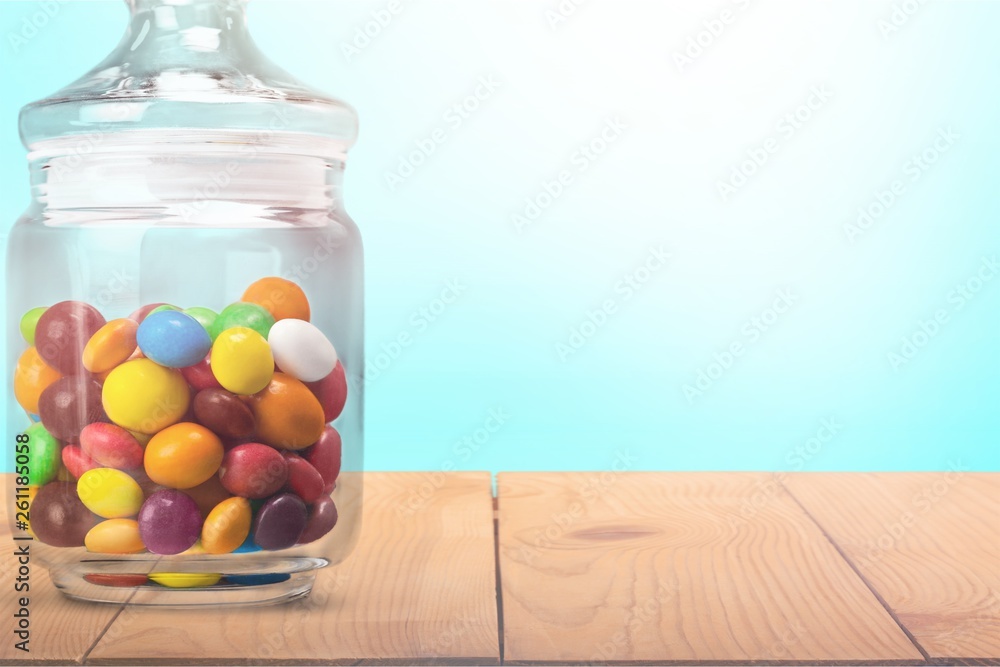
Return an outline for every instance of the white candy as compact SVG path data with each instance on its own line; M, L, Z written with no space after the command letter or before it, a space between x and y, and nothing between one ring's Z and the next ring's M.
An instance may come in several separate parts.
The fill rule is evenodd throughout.
M314 325L306 321L295 319L282 319L275 323L270 330L268 340L275 362L281 371L304 382L314 382L322 379L333 371L338 360L335 348L326 336Z

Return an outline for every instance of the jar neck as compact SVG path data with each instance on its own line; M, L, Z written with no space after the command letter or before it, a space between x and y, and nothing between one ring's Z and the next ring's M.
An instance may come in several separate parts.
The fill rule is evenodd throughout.
M153 52L175 65L183 65L186 58L178 57L184 54L222 53L244 49L251 44L246 18L245 5L247 0L126 0L130 8L131 18L126 39L133 53Z
M148 221L157 224L223 227L242 226L318 226L326 223L331 212L342 211L342 189L343 161L326 157L337 153L331 146L313 146L311 153L296 141L315 141L315 137L303 138L280 137L269 143L254 143L228 133L217 137L199 136L195 139L160 133L154 145L123 132L120 136L82 135L46 142L28 155L34 210L49 225L110 224Z

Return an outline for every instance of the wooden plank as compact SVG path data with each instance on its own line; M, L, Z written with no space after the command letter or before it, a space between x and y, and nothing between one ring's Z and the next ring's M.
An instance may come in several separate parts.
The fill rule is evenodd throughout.
M885 609L817 527L771 475L751 473L504 473L498 476L500 567L505 663L560 662L653 662L657 663L830 661L835 662L920 663L922 656Z
M364 475L364 499L361 538L346 562L320 571L312 597L273 607L188 610L182 611L129 607L89 655L88 663L99 664L442 664L499 664L491 479L489 473L368 473Z
M45 548L36 541L15 542L12 537L8 511L8 500L5 496L0 504L0 543L4 544L0 558L0 569L5 579L0 590L0 608L3 617L2 632L3 640L0 644L0 664L75 664L80 662L87 651L107 628L122 605L91 605L66 599L53 585L45 568L38 560L39 547ZM27 543L31 555L27 596L29 600L29 653L16 649L14 632L18 621L13 616L19 609L19 599L26 594L14 590L15 577L19 576L19 562L14 550ZM13 494L12 475L3 475L5 492Z
M881 596L933 661L970 662L981 660L1000 665L1000 474L951 472L918 473L804 473L787 476L786 486Z

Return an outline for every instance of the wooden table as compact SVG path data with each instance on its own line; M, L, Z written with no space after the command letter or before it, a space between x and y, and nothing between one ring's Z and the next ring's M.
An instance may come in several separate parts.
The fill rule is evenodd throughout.
M63 599L38 565L32 570L31 655L13 650L13 549L2 555L4 577L0 662L7 664L568 664L587 663L717 665L740 664L969 664L1000 665L1000 474L942 473L500 473L495 500L489 473L366 473L362 538L352 556L341 565L321 571L311 598L271 608L184 611L86 604Z

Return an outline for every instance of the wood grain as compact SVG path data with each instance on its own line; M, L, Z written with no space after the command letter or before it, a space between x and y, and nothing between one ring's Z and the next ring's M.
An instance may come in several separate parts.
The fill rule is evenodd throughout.
M1000 664L1000 475L954 472L868 474L842 473L789 475L784 483L880 595L933 660L973 661L981 658Z
M366 473L361 538L347 561L319 572L312 597L274 607L175 611L129 607L90 654L88 663L99 664L338 664L499 663L491 479L489 473Z
M0 664L75 664L80 662L90 648L106 629L120 609L122 605L91 605L66 599L53 585L45 568L37 559L38 541L14 542L8 520L8 498L4 497L0 503L0 542L3 546L0 556L0 570L4 577L0 591L0 614L4 620L0 627ZM14 632L16 623L13 615L19 608L18 599L26 594L13 589L19 566L15 552L19 544L27 544L35 555L30 563L29 586L30 653L25 653L15 648ZM0 484L5 493L14 493L10 483L11 475L3 475L5 484Z
M498 476L499 544L505 662L654 662L658 663L827 661L918 662L923 658L890 615L810 519L771 475L748 473L605 473L503 473Z

